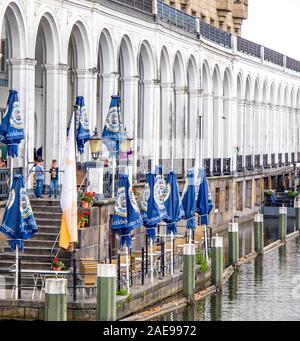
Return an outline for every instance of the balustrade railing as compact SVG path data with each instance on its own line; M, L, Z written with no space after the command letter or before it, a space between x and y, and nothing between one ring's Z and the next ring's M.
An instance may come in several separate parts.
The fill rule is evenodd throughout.
M285 166L289 166L290 165L289 158L289 153L285 153Z
M207 39L225 47L231 48L232 46L232 35L229 33L222 31L219 29L209 24L202 21L200 21L200 35Z
M247 155L246 158L246 170L251 171L253 170L252 157L252 155Z
M10 171L8 168L1 168L0 171L0 199L3 200L4 200L8 198L9 191L9 187ZM14 168L14 174L23 174L23 168L19 167L20 168Z
M211 175L211 159L204 159L203 162L204 167L206 174L207 177L210 177Z
M159 0L157 0L157 15L159 19L174 25L183 29L189 31L193 33L196 33L196 19L195 17L190 15L164 3L163 1Z
M268 162L268 154L264 154L263 157L263 168L266 169L270 168L270 166Z
M259 155L255 155L255 169L259 169L263 168L261 166L261 156Z
M286 66L287 68L295 71L300 72L300 61L298 61L289 57L286 57Z
M213 161L213 176L221 176L221 159L219 158L215 158Z
M230 175L231 173L231 159L229 158L224 158L223 161L223 175Z
M271 49L267 48L265 48L264 51L264 58L265 60L281 66L285 65L284 64L284 55Z
M246 54L254 56L258 58L262 57L261 56L261 45L240 37L238 37L237 40L237 48L239 52L242 52Z
M152 0L112 0L115 2L123 4L148 13L152 13L153 12L152 5Z
M275 158L276 157L274 153L272 154L271 155L271 164L272 168L276 168L277 167L276 163Z
M244 171L243 164L243 157L242 155L238 155L237 158L236 163L237 161L237 172L242 172Z
M278 166L281 167L283 166L282 158L282 154L280 152L278 155Z

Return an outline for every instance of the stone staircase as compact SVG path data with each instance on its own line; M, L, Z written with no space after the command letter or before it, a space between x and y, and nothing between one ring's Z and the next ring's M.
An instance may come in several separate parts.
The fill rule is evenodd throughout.
M50 270L51 263L59 248L58 241L55 243L60 230L61 218L62 213L59 200L45 199L39 199L31 198L30 200L34 214L38 227L38 232L30 239L24 242L24 252L20 253L21 265L21 269L42 270ZM15 253L10 252L10 247L7 245L0 249L0 275L4 276L6 281L6 287L9 288L14 281L14 275L9 273L9 269L15 264ZM22 281L22 285L28 284L28 279Z

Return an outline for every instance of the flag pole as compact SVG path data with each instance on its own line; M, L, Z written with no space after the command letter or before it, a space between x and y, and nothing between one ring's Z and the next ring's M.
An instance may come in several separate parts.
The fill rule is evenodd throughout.
M172 276L174 273L173 265L174 267L173 257L174 251L173 246L174 236L172 231L171 234L171 259L170 263L171 267L171 271L170 272Z
M125 249L126 265L126 280L127 292L129 295L130 291L129 278L129 258L128 251L128 247L126 244Z
M151 280L151 284L155 283L154 282L153 273L153 240L150 236L150 270Z
M207 227L208 226L204 225L204 230L205 246L205 251L206 259L208 262L208 244L207 231Z

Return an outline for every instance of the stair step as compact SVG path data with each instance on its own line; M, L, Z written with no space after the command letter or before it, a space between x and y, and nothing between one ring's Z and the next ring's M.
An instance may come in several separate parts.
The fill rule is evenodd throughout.
M37 246L31 246L33 245L28 246L25 244L24 252L27 256L31 255L33 257L37 256L35 255L46 256L51 256L51 252L52 246L51 247ZM5 246L4 248L6 252L9 252L10 248Z
M38 231L37 234L42 233L55 233L56 235L58 234L60 230L60 226L54 226L40 225L39 223L38 227Z
M32 205L32 207L35 215L36 212L55 213L62 213L61 207L59 206L48 206Z
M42 218L38 218L37 220L36 218L36 222L38 226L43 225L51 226L55 226L60 227L61 223L61 219Z
M34 240L51 241L55 241L58 235L58 233L54 232L48 232L40 231L40 228L39 231L29 240Z
M62 213L60 212L46 212L34 211L34 216L36 220L42 219L46 219L53 220L51 219L60 220L62 216Z
M51 267L51 262L50 258L48 262L44 262L38 261L40 262L34 262L30 260L26 260L26 261L21 259L21 265L22 269L41 270L49 270ZM7 271L16 263L9 260L4 260L0 262L0 272Z

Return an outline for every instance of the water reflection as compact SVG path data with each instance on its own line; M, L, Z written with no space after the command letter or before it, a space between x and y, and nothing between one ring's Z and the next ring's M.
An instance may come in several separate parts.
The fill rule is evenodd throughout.
M300 277L299 273L300 265L300 239L298 239L288 241L287 245L269 252L263 256L258 257L240 267L239 271L234 274L226 284L221 293L203 299L194 306L190 306L183 311L177 311L171 314L164 315L160 320L171 320L202 321L209 320L218 321L222 320L227 321L245 321L254 320L269 321L286 320L293 321L300 320ZM251 248L253 237L251 231L248 227L243 233L245 237L240 245L242 251L248 253ZM265 237L268 237L267 242L275 241L278 234L277 227L267 223L265 227ZM294 228L290 228L291 233Z

